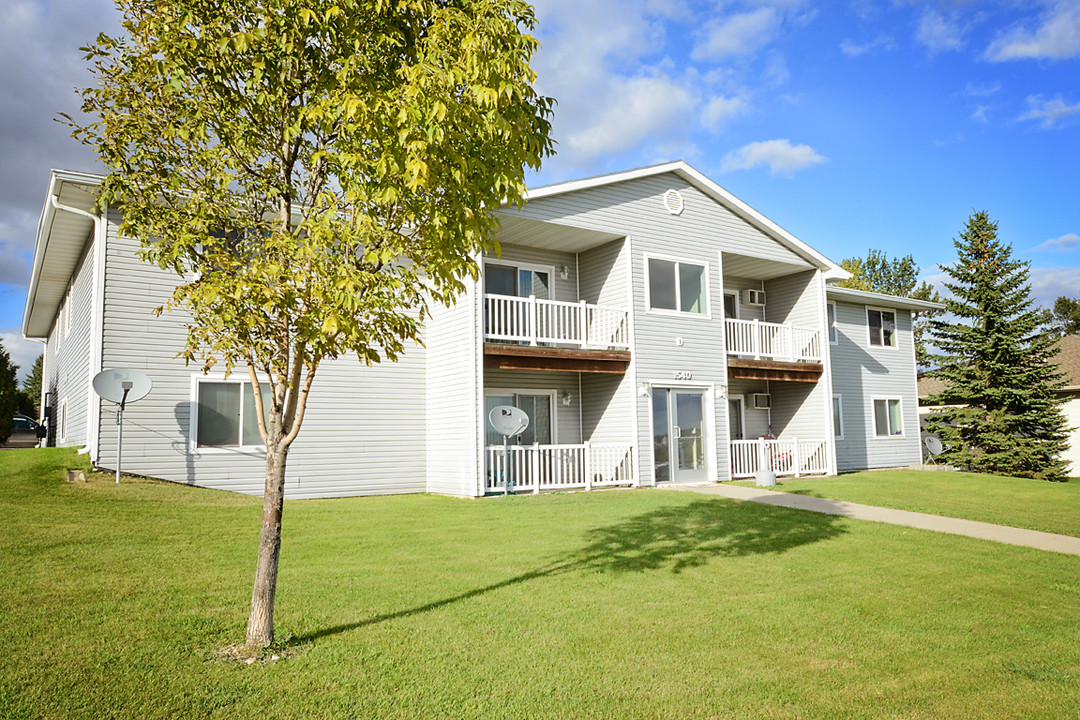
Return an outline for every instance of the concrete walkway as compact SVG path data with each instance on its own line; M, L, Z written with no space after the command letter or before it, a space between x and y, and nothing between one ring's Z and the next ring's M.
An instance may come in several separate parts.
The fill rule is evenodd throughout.
M860 504L856 503L726 484L703 484L699 485L672 485L667 487L675 489L822 513L960 535L1067 554L1080 555L1080 538L981 522Z

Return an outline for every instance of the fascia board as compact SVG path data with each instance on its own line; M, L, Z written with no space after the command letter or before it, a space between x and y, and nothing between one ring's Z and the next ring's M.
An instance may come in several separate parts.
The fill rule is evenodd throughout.
M827 297L853 302L859 304L869 304L918 311L945 310L945 305L938 303L896 296L875 292L858 290L834 286L827 286Z

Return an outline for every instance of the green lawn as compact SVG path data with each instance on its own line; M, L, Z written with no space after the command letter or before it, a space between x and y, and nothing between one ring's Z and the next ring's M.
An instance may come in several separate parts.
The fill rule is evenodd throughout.
M1013 526L1080 537L1080 482L1063 483L962 472L926 471L900 469L855 473L826 478L781 480L775 489L781 491ZM738 485L753 486L753 481L739 481Z
M276 625L299 643L295 655L275 663L248 665L213 660L214 651L243 637L260 515L259 499L152 482L66 484L60 470L78 461L70 451L0 452L0 718L1060 718L1080 715L1080 558L957 537L686 493L642 490L532 496L479 501L417 496L288 502L285 515Z

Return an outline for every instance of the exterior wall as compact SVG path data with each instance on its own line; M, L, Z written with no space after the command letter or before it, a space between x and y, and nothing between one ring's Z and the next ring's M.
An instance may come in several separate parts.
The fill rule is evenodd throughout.
M470 282L469 292L450 308L434 306L426 328L427 345L433 359L426 367L426 395L427 401L426 446L429 460L426 471L428 491L456 495L475 495L479 493L479 411L477 389L481 382L478 349L480 341L480 285Z
M629 247L626 240L618 240L578 254L579 298L591 304L615 307L628 307L630 295L628 284Z
M765 285L762 281L749 278L730 276L724 276L723 280L724 292L735 292L737 296L737 319L748 320L765 320L765 307L757 305L743 305L743 291L747 289L763 290Z
M1072 428L1069 438L1070 447L1061 457L1070 463L1067 473L1070 477L1080 477L1080 395L1074 394L1062 408L1067 427Z
M582 432L584 440L600 443L622 443L633 442L632 415L634 405L635 391L631 374L620 375L592 374L582 373L581 378Z
M765 381L734 379L730 381L728 393L729 398L739 396L743 398L744 439L755 439L768 434L770 430L771 420L771 410L757 410L753 408L753 393L768 393L768 385Z
M176 283L175 277L135 258L136 241L117 234L115 225L110 222L106 258L103 330L103 366L141 369L151 377L155 387L146 398L125 410L123 471L174 481L249 494L261 494L264 486L264 452L193 448L192 427L193 379L202 376L197 367L188 367L176 356L186 344L185 314L173 311L156 318L152 311L166 300ZM286 483L286 497L315 497L418 492L426 490L424 426L426 392L425 353L421 347L409 347L399 362L365 368L353 356L324 362L312 387L302 431L290 450ZM100 467L115 468L115 426L112 407L105 403L101 425Z
M568 372L543 372L508 370L485 371L484 378L485 393L497 390L520 391L555 391L555 433L554 444L578 444L582 443L581 422L582 405L578 373ZM572 393L571 405L567 406L560 401L565 393ZM483 420L485 433L488 427L486 416Z
M921 441L919 428L911 312L904 310L895 310L897 329L897 348L870 346L865 305L836 301L836 321L837 343L829 346L831 356L833 393L841 395L844 438L835 440L838 471L849 471L872 468L905 466L921 462ZM904 437L875 437L872 397L901 398Z
M91 403L89 399L92 376L91 357L94 280L94 238L91 232L71 279L68 293L50 331L44 348L43 391L52 393L49 443L66 447L85 447L89 440ZM61 434L64 412L66 404L66 430Z
M540 266L551 268L552 300L568 302L576 302L578 298L577 273L577 256L573 253L552 250L531 248L518 245L502 245L501 258L489 253L483 259L494 264ZM565 266L569 271L567 279L561 278L561 270Z

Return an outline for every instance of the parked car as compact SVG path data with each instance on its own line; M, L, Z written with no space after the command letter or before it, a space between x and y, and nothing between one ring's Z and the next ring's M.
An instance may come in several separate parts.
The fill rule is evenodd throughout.
M12 434L5 445L7 447L35 447L38 443L39 439L44 436L45 427L28 416L17 413L13 416Z

